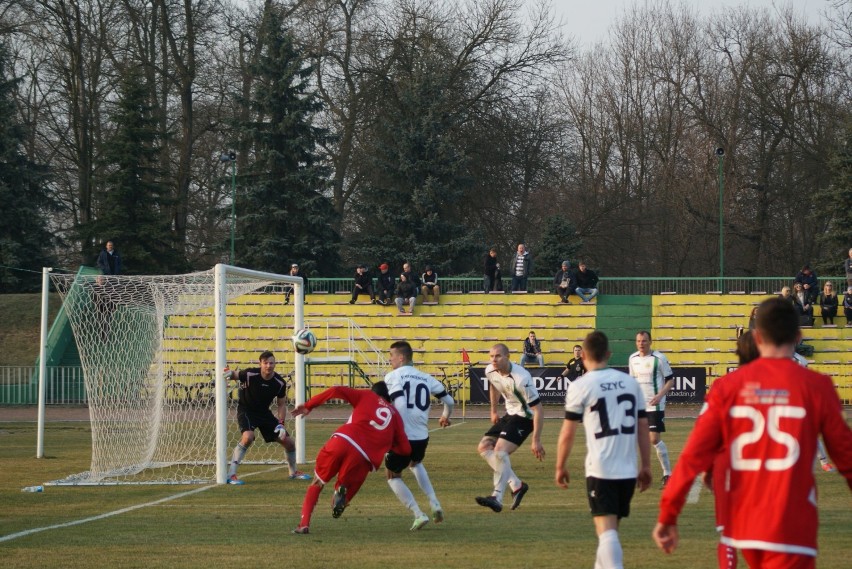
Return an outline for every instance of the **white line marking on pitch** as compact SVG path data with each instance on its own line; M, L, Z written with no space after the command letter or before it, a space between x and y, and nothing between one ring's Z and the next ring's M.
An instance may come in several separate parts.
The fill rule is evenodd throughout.
M164 503L196 494L219 486L217 483L177 494L146 503L132 506L90 517L39 528L35 528L3 536L0 536L0 542L10 541L19 538L50 530L70 527L104 519L136 510ZM260 472L246 474L245 477L271 472L280 469L287 465L282 465Z

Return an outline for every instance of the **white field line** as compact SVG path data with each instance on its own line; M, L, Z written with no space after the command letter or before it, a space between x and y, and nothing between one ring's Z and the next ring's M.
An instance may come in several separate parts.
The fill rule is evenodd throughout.
M218 487L218 484L212 484L149 502L135 505L98 515L48 526L26 530L3 536L0 536L0 542L4 542L50 530L65 528L101 520L140 509L161 504L186 497ZM260 474L271 472L285 467L287 465L280 465L264 471L246 474L244 477L248 477Z

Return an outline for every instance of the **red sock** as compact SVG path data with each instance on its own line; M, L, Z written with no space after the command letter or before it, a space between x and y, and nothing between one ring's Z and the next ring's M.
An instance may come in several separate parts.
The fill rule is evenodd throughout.
M300 527L305 527L310 525L310 521L321 492L323 488L322 486L312 484L308 486L303 503L300 521Z
M736 549L719 542L717 546L717 554L719 566L720 569L736 569L738 561Z

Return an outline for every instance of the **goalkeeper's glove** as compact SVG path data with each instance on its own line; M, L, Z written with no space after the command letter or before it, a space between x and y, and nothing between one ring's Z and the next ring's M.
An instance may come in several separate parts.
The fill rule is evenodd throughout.
M234 378L234 371L227 367L225 367L223 371L223 377L225 381L228 381Z
M279 424L275 427L274 432L278 434L279 439L283 440L285 438L289 435L288 434L285 427L283 423L279 422Z

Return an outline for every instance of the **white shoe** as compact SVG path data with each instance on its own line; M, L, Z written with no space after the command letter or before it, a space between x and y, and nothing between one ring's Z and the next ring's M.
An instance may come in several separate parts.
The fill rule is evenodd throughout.
M415 519L413 524L410 529L410 531L415 531L419 530L425 526L430 520L430 518L424 514L416 518Z

